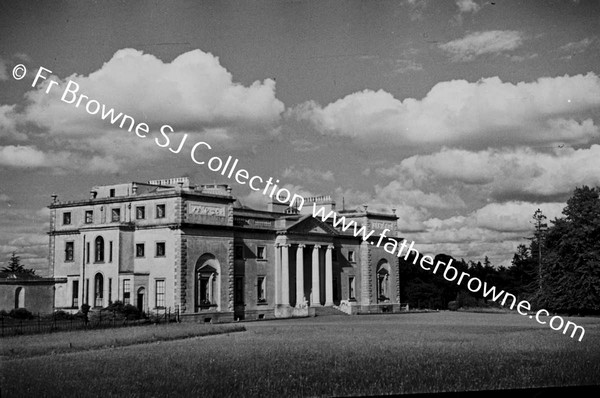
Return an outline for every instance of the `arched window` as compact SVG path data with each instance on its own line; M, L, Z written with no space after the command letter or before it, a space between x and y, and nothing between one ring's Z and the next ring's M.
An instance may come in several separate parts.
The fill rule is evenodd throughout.
M104 241L102 237L98 236L95 240L95 262L103 262L104 260Z
M25 292L23 287L18 287L15 291L15 308L24 308L24 296Z

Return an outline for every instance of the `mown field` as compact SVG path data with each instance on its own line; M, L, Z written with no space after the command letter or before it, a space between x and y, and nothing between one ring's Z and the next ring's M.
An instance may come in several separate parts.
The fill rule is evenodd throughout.
M156 343L23 358L4 358L2 365L2 396L285 396L360 395L555 386L600 384L600 318L568 318L586 328L586 335L581 343L519 315L443 312L425 314L381 315L347 317L337 316L305 319L244 323L247 331L243 332Z

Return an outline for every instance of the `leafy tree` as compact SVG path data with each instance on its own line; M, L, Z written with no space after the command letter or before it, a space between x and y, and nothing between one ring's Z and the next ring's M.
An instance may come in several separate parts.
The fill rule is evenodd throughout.
M584 186L575 190L572 197L567 201L567 205L563 211L565 217L552 221L553 225L547 231L545 242L546 255L542 257L543 279L543 287L537 295L538 303L556 311L562 311L572 313L600 313L600 187L592 188Z
M9 261L8 265L1 270L4 272L17 274L30 275L35 275L35 270L31 269L26 269L20 262L20 257L13 252Z

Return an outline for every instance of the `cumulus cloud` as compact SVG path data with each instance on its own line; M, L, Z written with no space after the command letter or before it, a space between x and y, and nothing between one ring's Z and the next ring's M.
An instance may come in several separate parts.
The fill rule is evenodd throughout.
M452 61L457 62L469 61L479 56L486 54L497 54L513 50L521 46L523 42L523 35L520 31L507 30L503 31L499 30L494 30L490 31L481 31L471 33L462 38L451 41L440 45L439 47L450 55Z
M470 12L475 13L479 11L481 7L475 2L472 0L457 0L456 3L459 9L460 14L461 13L468 13Z
M103 172L115 172L119 170L118 163L111 157L102 157L95 155L85 156L74 153L64 151L56 152L52 151L44 152L32 146L0 146L0 166L19 169L44 169L42 168L54 169L60 172L68 171Z
M497 77L485 78L475 82L456 80L437 83L422 100L407 98L402 101L382 90L377 91L367 90L351 94L323 107L313 102L305 102L289 113L300 120L309 120L322 134L349 136L363 143L380 143L401 145L430 143L457 144L464 146L506 146L528 144L562 142L574 144L587 143L598 135L599 129L592 118L600 108L600 78L592 72L585 75L545 77L532 82L511 83L502 81Z
M377 170L378 174L389 177L395 177L405 185L410 182L413 189L424 186L455 186L464 190L471 186L472 191L484 196L503 201L509 200L563 197L568 196L575 187L583 185L595 186L600 184L600 145L593 145L589 148L578 149L568 148L558 148L552 153L539 153L527 148L497 150L491 149L475 152L459 149L444 148L439 152L427 155L416 155L405 159L399 164L390 168Z
M52 157L66 149L80 157L96 158L99 164L110 158L117 159L117 163L134 162L168 155L154 144L154 138L162 138L158 130L167 123L175 132L164 130L174 136L187 132L191 136L187 141L203 139L220 144L224 142L238 146L272 137L284 108L284 104L275 97L275 82L269 78L246 86L235 82L231 73L220 64L218 57L198 50L187 52L166 63L152 55L132 49L121 49L99 69L86 76L74 74L63 79L46 72L47 79L39 81L36 88L26 93L24 105L18 113L14 105L0 107L0 128L5 136L12 140L3 144L13 144L28 137L39 149L31 163L39 164L42 156ZM120 117L113 126L108 119L103 120L100 115L110 110L130 116L138 123L147 123L150 131L146 140L140 140L133 132L128 132L130 120L123 124L124 128L120 128ZM85 95L78 107L73 94L64 93L70 80L80 86L76 96ZM100 103L104 108L95 113ZM59 83L51 85L50 80Z

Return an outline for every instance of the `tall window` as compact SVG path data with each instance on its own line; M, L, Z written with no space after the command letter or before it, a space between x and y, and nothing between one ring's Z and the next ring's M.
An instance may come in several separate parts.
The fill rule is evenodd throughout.
M69 262L74 261L74 242L72 241L68 241L70 242L65 242L65 262Z
M115 197L115 189L113 188L114 189L110 189L109 192L109 197Z
M126 304L130 304L131 289L130 280L124 280L123 283L123 303Z
M156 246L155 255L157 257L164 257L165 255L165 242L156 242Z
M262 303L266 303L266 277L264 276L258 276L257 281L257 300L259 304Z
M165 307L165 280L156 280L155 299L156 307L161 308L161 307Z
M98 236L95 240L95 262L104 262L104 241L102 237Z
M72 283L72 307L74 308L78 308L79 306L79 281L77 280L73 280Z
M160 204L156 205L156 218L164 218L165 216L165 204Z
M71 224L71 212L64 212L63 215L63 225L67 225Z
M350 276L349 279L349 299L355 299L355 278L354 276Z
M86 278L85 285L85 304L88 304L89 302L89 278Z
M108 278L108 300L109 304L112 304L112 278Z
M98 273L95 276L94 280L95 290L95 301L94 305L97 307L101 307L103 304L103 293L104 287L103 278L102 274Z
M145 207L143 206L137 206L136 209L136 219L141 220L141 219L145 219Z
M265 259L265 247L263 246L258 246L257 249L256 255L257 259Z
M109 262L112 262L113 250L113 241L109 241Z
M136 257L144 257L145 247L144 243L137 243L136 246Z
M111 221L114 222L120 222L121 219L120 214L120 208L113 208L111 212Z
M93 223L93 210L86 210L85 213L85 223L88 224Z
M90 241L86 242L86 249L85 247L86 253L86 263L90 264ZM87 304L87 299L86 302Z

